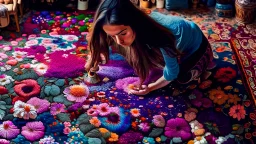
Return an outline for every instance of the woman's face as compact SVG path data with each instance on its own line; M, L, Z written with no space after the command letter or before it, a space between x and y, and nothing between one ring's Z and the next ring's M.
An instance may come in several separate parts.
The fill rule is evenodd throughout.
M133 30L132 30L130 26L120 25L105 25L104 24L103 29L107 34L108 35L114 39L116 43L124 47L129 47L133 42L135 38L135 34Z

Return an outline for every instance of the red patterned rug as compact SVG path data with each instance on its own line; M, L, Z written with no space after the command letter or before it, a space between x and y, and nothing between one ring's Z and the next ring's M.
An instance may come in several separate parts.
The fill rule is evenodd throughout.
M255 80L256 72L255 74L256 66L256 23L255 23L253 24L252 24L244 26L240 26L238 29L238 33L235 33L231 40L232 46L233 49L237 57L237 62L240 68L243 72L243 75L246 82L246 85L256 105L256 78Z

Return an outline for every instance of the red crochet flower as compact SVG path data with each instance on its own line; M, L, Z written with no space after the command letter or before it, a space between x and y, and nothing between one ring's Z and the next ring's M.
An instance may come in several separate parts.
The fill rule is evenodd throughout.
M219 81L224 83L228 82L232 79L236 77L236 72L233 68L229 67L225 67L227 68L220 68L216 73L214 77Z
M8 91L5 87L1 86L0 87L0 95L7 94L8 92Z
M20 82L15 81L14 91L15 91L17 95L23 97L27 98L38 95L40 92L40 85L38 85L37 81L36 81L32 79L26 79L28 80L24 80Z

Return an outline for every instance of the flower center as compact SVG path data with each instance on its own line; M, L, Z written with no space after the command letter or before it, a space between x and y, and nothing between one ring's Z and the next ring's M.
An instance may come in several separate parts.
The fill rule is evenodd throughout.
M38 69L43 70L45 69L45 67L41 67Z
M17 55L16 58L22 58L22 56L21 55Z
M76 97L81 97L86 95L86 90L81 86L73 86L72 88L71 86L70 93L70 94Z
M221 100L222 96L221 94L217 94L216 96L219 100L220 98Z
M33 91L33 87L31 86L24 86L23 88L22 86L22 91L25 93L29 93Z
M137 110L133 110L132 114L133 113L134 114L138 114L140 112Z
M103 112L107 112L107 108L106 107L102 107L101 110Z
M26 112L30 112L30 106L26 105L24 108L24 109Z
M180 131L181 129L180 125L179 127L178 125L176 128L176 131Z
M115 113L110 113L107 118L109 122L114 123L118 123L119 121L119 115Z
M3 127L6 131L9 127L9 124L4 124Z

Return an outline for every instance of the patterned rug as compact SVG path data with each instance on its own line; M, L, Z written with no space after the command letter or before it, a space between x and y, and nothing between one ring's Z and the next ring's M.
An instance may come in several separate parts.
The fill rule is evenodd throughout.
M234 51L238 57L238 63L244 74L244 75L248 89L249 89L250 94L254 100L254 101L256 105L256 81L255 76L256 76L255 72L256 66L255 68L256 52L256 24L251 24L244 27L239 27L239 33L238 33L231 39L232 47Z
M84 69L87 44L85 40L86 30L77 32L79 25L76 20L73 25L74 34L70 28L64 30L68 32L63 35L62 27L57 26L46 29L36 29L36 34L23 35L22 37L8 41L1 41L0 48L0 63L1 67L0 78L0 143L28 144L32 142L43 144L54 143L86 143L91 144L110 143L129 144L142 143L146 144L165 143L187 143L191 144L208 143L224 143L228 144L237 143L253 143L256 139L256 110L243 84L241 77L230 42L232 32L241 27L232 20L215 17L213 10L199 9L195 11L172 12L167 14L179 15L195 21L200 27L211 43L215 59L211 69L205 74L205 78L200 85L191 85L187 87L193 91L189 94L183 95L168 87L158 90L146 96L142 97L127 94L127 90L139 80L129 66L119 54L111 53L111 60L108 64L100 66L98 74L102 82L96 85L88 85L84 82L87 78ZM60 17L72 21L76 14L64 13ZM155 72L151 74L151 79L156 78ZM30 17L32 18L38 16L38 12ZM53 19L58 16L53 14ZM91 17L85 14L84 21L86 17Z

